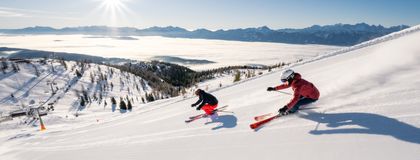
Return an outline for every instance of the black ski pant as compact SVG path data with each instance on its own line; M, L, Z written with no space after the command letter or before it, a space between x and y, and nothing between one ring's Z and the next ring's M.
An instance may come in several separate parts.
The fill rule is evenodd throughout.
M317 101L319 99L314 99L308 98L301 96L299 100L293 108L288 111L291 113L292 113L296 112L299 108L303 106Z

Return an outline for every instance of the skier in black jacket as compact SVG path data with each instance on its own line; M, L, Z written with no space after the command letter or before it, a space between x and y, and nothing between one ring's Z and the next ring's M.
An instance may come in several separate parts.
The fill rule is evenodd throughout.
M199 106L195 109L200 110L200 109L204 110L207 115L212 115L214 110L216 109L218 104L218 100L212 95L200 89L198 89L195 91L195 95L199 96L199 100L195 103L190 106L192 107Z

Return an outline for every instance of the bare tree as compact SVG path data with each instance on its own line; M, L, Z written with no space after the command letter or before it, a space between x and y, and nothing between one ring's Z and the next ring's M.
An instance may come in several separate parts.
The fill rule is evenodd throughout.
M6 75L6 71L8 67L8 65L5 59L3 58L2 57L1 66L0 67L4 75L5 73Z

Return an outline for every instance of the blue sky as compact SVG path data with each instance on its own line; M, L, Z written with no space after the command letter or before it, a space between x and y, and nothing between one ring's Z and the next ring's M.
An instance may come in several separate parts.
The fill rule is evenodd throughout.
M114 26L126 26L142 28L153 26L178 26L190 29L204 28L211 29L224 29L266 26L276 29L283 28L302 28L317 24L323 25L327 24L344 23L352 24L362 22L387 26L403 24L412 25L420 24L420 0L0 0L0 28L19 28L31 26L50 26L59 28L69 26L103 25Z

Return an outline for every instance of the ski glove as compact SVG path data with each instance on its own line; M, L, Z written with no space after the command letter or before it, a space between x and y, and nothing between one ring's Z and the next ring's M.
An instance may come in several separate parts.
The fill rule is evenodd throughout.
M195 104L191 104L191 107L195 107Z
M289 114L288 108L289 107L285 106L282 108L278 110L280 111L278 111L281 115L285 115Z
M196 110L200 110L202 108L198 107L197 106Z
M269 87L268 86L267 91L275 91L275 88L273 87Z

